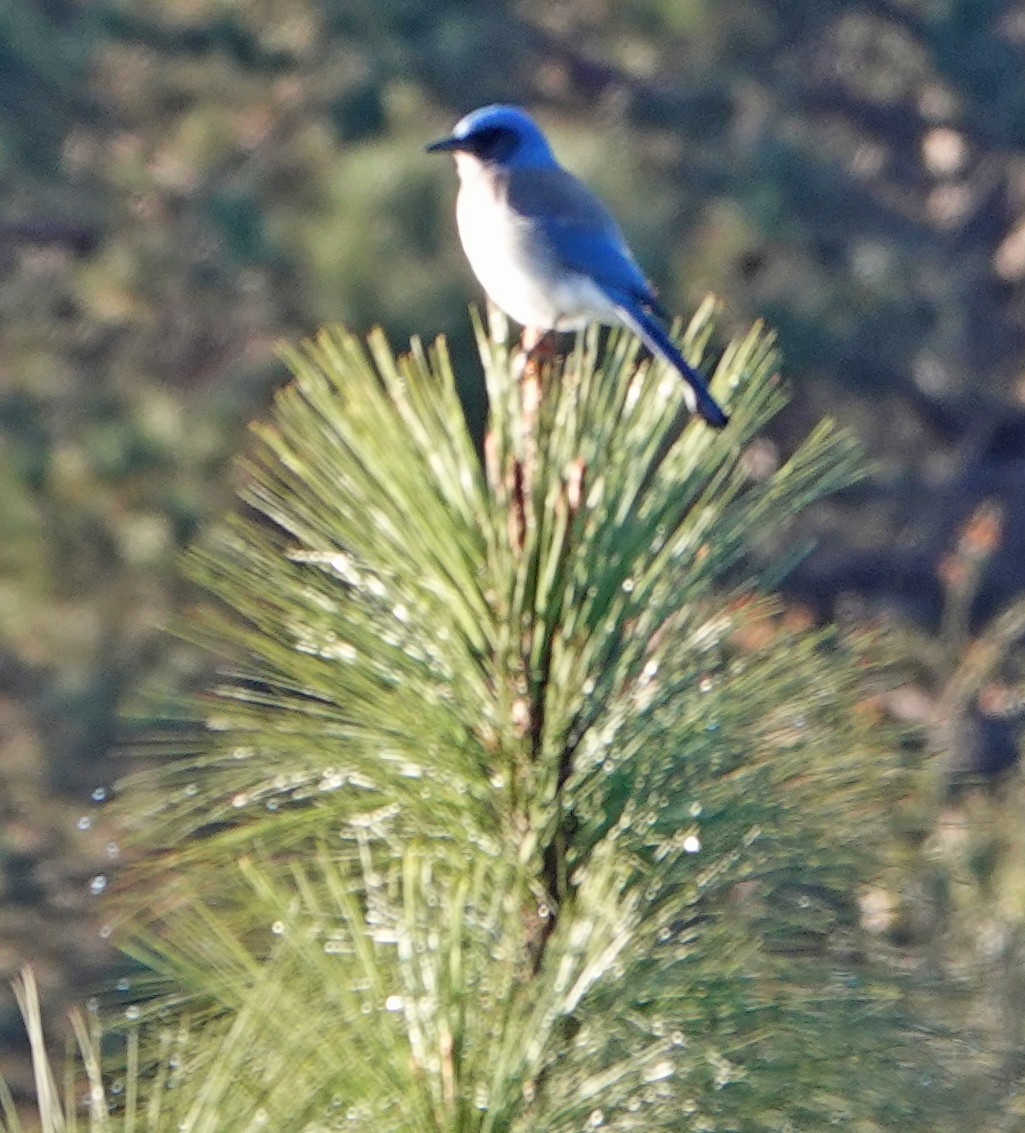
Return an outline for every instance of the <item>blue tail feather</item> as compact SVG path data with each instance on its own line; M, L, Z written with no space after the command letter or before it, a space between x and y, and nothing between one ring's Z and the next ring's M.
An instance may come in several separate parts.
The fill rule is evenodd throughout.
M688 387L685 393L689 408L713 428L720 429L727 425L729 418L712 397L702 377L685 359L669 335L656 320L644 311L625 306L620 303L617 307L621 317L628 327L642 340L649 350L667 360L678 372Z

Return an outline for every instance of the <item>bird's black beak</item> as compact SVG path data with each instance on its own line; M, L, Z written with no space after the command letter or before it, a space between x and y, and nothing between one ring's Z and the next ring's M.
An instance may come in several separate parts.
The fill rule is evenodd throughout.
M433 142L425 146L425 151L430 153L443 152L450 152L461 148L461 140L453 136L450 136Z

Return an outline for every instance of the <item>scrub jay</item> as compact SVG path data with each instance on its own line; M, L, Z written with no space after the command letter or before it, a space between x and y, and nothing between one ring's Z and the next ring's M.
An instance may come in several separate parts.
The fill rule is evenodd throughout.
M450 136L426 146L428 152L453 151L460 180L456 217L462 243L473 270L490 299L518 323L541 330L576 330L591 322L629 327L653 353L667 360L685 381L684 394L689 409L717 429L726 426L728 417L710 395L702 377L689 365L658 319L666 316L616 223L599 199L578 179L559 165L540 127L523 111L515 106L493 105L471 112L458 123Z

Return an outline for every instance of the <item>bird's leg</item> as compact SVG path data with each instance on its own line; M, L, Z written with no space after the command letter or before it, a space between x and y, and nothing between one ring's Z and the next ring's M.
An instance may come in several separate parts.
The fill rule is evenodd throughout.
M538 374L545 363L549 363L556 357L557 333L553 330L544 330L534 327L524 327L521 336L522 363L523 369L521 376L526 377L531 368L536 368Z

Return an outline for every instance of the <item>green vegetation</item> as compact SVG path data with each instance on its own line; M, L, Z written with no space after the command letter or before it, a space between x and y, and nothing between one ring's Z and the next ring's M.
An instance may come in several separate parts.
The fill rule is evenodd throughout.
M758 329L727 347L712 384L734 417L721 435L681 417L679 380L660 366L636 365L636 344L616 337L602 356L594 333L541 380L538 408L504 344L481 338L491 406L482 465L474 448L443 347L394 359L385 342L326 332L290 359L294 374L246 467L245 509L212 531L192 559L192 574L219 602L190 616L187 630L223 655L229 670L197 722L204 731L126 789L125 812L144 855L127 878L131 925L121 935L145 969L135 983L128 1071L150 1128L312 1130L359 1121L397 1130L639 1128L819 1129L843 1121L870 1128L934 1129L947 1095L926 1027L908 1012L913 986L858 923L857 891L879 876L888 798L901 781L891 738L864 707L863 652L831 631L788 629L758 579L774 566L756 536L857 474L854 443L826 422L774 473L754 479L743 461L746 443L782 402L772 342ZM687 336L692 358L708 349L708 307Z
M785 529L763 521L743 538L746 570L785 592L755 635L841 624L842 636L866 634L873 663L859 702L880 730L880 766L907 765L886 790L887 823L865 825L880 860L873 884L846 892L849 914L913 976L915 1010L954 1029L942 1076L980 1108L979 1128L1010 1129L1020 1120L1025 919L1020 776L1023 445L1020 294L1025 267L1021 185L1023 34L1013 0L784 0L628 0L613 4L330 3L308 0L241 5L211 0L19 0L0 9L0 985L31 960L39 974L49 1029L110 970L101 905L88 891L116 878L122 837L98 803L127 768L112 757L143 689L159 713L212 680L204 652L162 628L186 620L197 596L176 565L190 543L221 554L203 533L250 477L229 464L287 376L276 350L339 320L363 333L379 323L393 342L446 333L476 444L483 437L484 393L464 306L475 295L451 222L454 179L419 152L468 108L501 97L535 111L568 164L609 199L670 309L690 314L710 288L725 298L718 343L762 316L779 332L795 397L745 445L742 467L758 484L784 465L824 415L860 437L871 459L860 483L801 511ZM30 1086L15 1004L0 993L0 1050L20 1098ZM153 815L153 833L176 847L190 820L186 803ZM167 743L179 750L187 725L178 722Z

